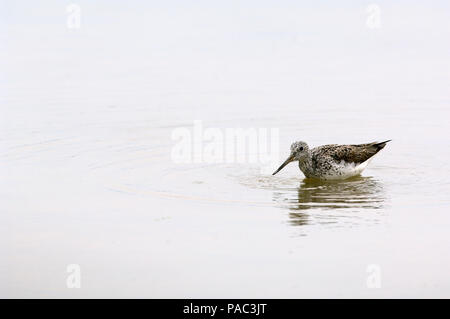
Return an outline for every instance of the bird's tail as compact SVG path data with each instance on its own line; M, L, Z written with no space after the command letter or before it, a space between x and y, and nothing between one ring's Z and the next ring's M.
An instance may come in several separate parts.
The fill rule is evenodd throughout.
M377 147L378 150L380 150L384 148L388 142L393 141L391 140L387 140L382 142L377 143L379 142L374 143L374 146Z

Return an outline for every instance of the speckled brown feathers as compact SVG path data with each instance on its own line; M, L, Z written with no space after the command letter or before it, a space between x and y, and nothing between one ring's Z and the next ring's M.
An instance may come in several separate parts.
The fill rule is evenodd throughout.
M366 167L369 161L367 161L384 148L388 141L354 145L341 145L333 144L320 146L310 149L307 143L302 141L297 141L291 144L291 151L289 156L273 174L273 176L291 162L298 161L299 168L307 178L314 178L326 180L332 180L349 178L360 174Z
M338 163L342 161L349 163L353 163L358 164L362 163L366 161L376 154L385 147L386 143L391 140L389 140L380 143L376 142L364 144L350 145L338 145L334 144L321 146L312 150L313 163L317 158L330 157Z

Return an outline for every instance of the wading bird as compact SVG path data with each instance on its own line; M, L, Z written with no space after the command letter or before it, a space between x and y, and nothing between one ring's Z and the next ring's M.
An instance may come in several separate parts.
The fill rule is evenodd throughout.
M325 145L309 149L307 143L300 141L294 142L291 146L291 154L287 159L272 175L276 174L289 163L295 161L299 161L299 168L307 178L312 178L328 180L344 179L358 175L365 169L371 158L381 150L390 140L382 142L376 142L364 144L352 145L339 145L335 144Z

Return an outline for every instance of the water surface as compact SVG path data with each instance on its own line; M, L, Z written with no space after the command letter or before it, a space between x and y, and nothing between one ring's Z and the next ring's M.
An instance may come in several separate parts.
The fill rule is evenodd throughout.
M365 3L337 8L261 3L241 7L238 15L232 5L172 7L136 4L138 9L100 1L97 6L82 2L84 22L79 30L66 29L64 8L49 0L42 8L9 3L7 17L2 18L1 86L0 97L0 195L2 206L0 217L0 296L5 297L201 297L291 298L308 297L450 297L449 176L450 139L447 122L450 115L449 7L444 2L434 7L381 5L386 13L381 30L366 28ZM191 127L196 119L209 128L279 128L280 162L288 155L291 141L306 140L311 147L332 143L365 143L377 140L394 139L373 160L362 176L339 182L306 181L296 165L292 163L275 176L263 173L258 163L174 163L170 155L174 142L170 136L176 127ZM82 289L66 288L66 266L78 263L82 272ZM367 284L373 264L379 271L380 287L374 288ZM42 12L46 17L45 21L30 12Z

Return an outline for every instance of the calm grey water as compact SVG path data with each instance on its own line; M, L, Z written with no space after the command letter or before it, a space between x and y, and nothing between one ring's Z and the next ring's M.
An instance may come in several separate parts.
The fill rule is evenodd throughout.
M366 3L322 6L263 2L189 5L123 4L100 1L95 5L81 0L82 18L79 30L66 28L66 8L56 1L44 1L42 5L31 3L2 3L0 67L0 201L0 297L146 297L249 298L350 297L450 297L450 206L449 157L450 80L449 5L441 1L428 8L425 4L380 3L382 24L378 30L366 26ZM259 165L250 163L178 164L171 159L173 129L192 126L194 120L201 120L206 128L278 128L281 159L288 155L290 142L301 139L313 146L331 143L362 143L393 138L359 177L339 182L307 182L294 163L275 176L261 173ZM81 266L81 289L68 289L66 284L68 264Z

